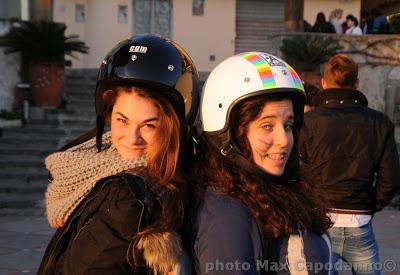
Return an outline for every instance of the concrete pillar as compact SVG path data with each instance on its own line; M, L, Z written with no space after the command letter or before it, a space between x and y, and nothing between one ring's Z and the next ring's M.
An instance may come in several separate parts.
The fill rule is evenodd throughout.
M285 0L285 30L291 32L299 31L303 31L303 26L304 4L304 0Z
M52 20L52 0L32 0L28 3L30 4L29 8L29 12L30 20L45 20L49 21Z

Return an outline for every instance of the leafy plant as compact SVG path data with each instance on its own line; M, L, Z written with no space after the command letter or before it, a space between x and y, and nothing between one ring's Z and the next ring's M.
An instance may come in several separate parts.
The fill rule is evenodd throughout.
M10 112L3 110L1 110L0 113L0 118L8 120L12 120L21 119L23 118L23 116L22 112L18 111L10 111Z
M57 23L50 21L15 21L13 25L8 33L0 37L0 46L5 47L4 51L6 54L20 52L24 61L24 62L53 63L64 64L65 55L67 55L77 59L76 52L87 54L89 49L89 47L83 42L79 40L77 35L73 35L65 36L66 25L61 23Z
M280 49L284 55L288 63L293 65L296 70L303 71L313 71L317 69L319 65L325 62L343 48L333 37L325 37L318 35L301 35L290 38L285 38Z

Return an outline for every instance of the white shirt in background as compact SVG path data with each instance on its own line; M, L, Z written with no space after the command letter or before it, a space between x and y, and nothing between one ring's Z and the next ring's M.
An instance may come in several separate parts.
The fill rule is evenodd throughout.
M334 18L330 20L331 23L334 27L337 34L342 34L342 26L340 22L337 18Z
M333 227L361 227L369 223L372 217L371 215L365 214L342 214L329 212L329 216L334 224L333 223Z
M348 29L347 29L345 34L352 35L361 35L363 34L361 28L357 26L356 27L354 26L352 27Z

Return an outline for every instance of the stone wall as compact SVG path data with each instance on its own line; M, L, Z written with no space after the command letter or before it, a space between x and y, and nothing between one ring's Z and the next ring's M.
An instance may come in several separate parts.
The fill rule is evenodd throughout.
M20 70L20 58L19 54L9 54L7 55L3 53L4 48L0 48L0 110L11 111L14 103L14 90L15 86L20 80L19 72ZM10 25L7 21L0 20L0 36L8 32Z

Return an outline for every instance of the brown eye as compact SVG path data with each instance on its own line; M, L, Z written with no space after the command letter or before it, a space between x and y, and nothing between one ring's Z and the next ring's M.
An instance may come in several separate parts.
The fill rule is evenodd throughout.
M143 128L153 129L157 127L156 126L152 124L146 124L142 126L144 127Z
M124 124L128 123L127 122L127 120L123 118L117 118L116 120L121 123Z

